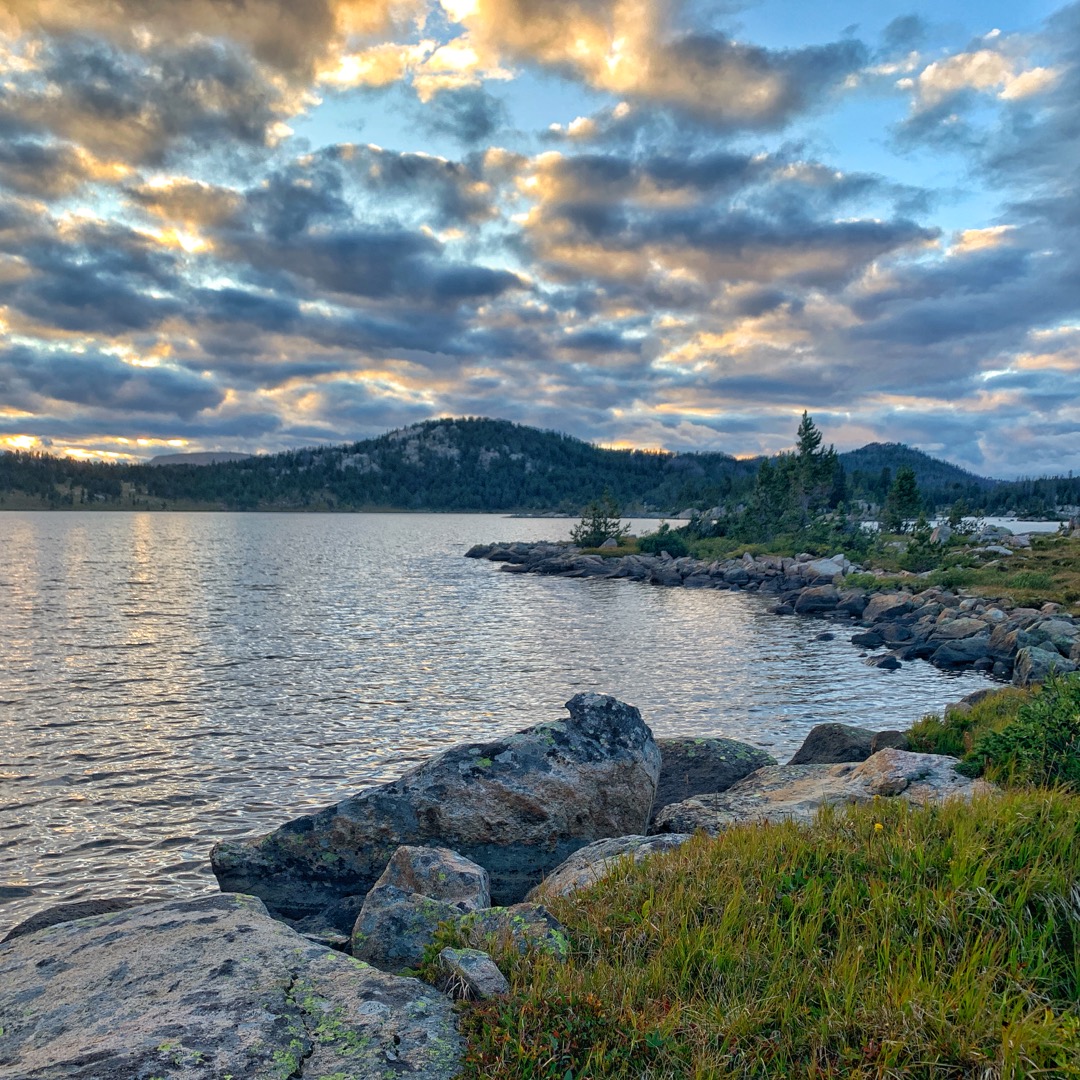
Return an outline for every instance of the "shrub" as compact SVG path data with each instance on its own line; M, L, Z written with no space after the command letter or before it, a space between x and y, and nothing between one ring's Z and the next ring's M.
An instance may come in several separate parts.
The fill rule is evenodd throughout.
M681 530L672 530L667 523L663 522L655 532L646 534L638 539L638 550L644 553L656 554L666 550L674 559L690 553L690 549Z
M579 523L571 529L571 541L584 548L598 547L608 539L613 539L617 542L621 542L628 532L628 526L624 526L620 520L620 508L610 494L606 492L602 497L588 504Z
M975 742L985 734L1000 730L1015 720L1020 708L1033 695L1031 690L1005 686L1000 690L989 694L971 705L952 706L945 711L944 717L934 714L927 714L907 731L912 751L942 754L960 757L971 751Z
M971 776L986 775L989 779L1012 784L1063 785L1072 788L1080 788L1080 678L1052 676L1019 708L1015 720L997 731L990 731L979 738L960 766L960 771Z

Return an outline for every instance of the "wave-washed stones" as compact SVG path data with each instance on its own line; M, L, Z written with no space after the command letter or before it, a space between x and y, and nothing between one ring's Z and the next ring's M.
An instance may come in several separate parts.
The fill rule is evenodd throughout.
M806 553L792 558L744 554L741 558L708 562L687 557L673 558L666 553L603 558L597 555L583 555L573 544L514 544L475 545L466 556L501 563L503 571L630 579L660 586L705 587L756 592L779 598L770 610L779 615L795 614L827 619L854 621L864 628L850 639L857 647L888 651L867 661L876 668L896 669L906 660L923 659L944 670L974 669L1021 686L1044 680L1051 672L1068 673L1080 668L1080 621L1050 602L1037 609L1017 607L1007 600L963 599L940 587L918 590L915 576L911 588L881 592L844 586L851 573L860 569L841 555L819 560ZM1028 546L1026 536L1007 537L1009 548Z

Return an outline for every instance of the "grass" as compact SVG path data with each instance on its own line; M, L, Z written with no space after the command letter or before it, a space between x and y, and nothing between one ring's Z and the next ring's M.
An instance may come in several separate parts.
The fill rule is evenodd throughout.
M1015 721L1021 707L1032 698L1034 691L1028 688L1004 687L981 699L969 708L950 707L943 715L928 714L914 724L907 732L913 751L962 757L971 752L978 741L990 732L999 732Z
M1062 792L1017 791L967 804L915 809L898 799L822 814L814 825L742 826L711 840L700 834L683 847L635 866L627 860L603 883L550 906L568 929L573 951L568 962L508 951L496 957L512 982L509 998L466 1007L463 1022L469 1045L464 1077L569 1080L588 1078L965 1077L1080 1076L1080 797Z

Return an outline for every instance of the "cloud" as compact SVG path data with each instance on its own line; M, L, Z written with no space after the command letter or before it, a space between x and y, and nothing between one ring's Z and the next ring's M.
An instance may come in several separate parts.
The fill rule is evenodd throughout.
M854 40L790 50L771 50L738 42L719 33L681 32L675 28L665 6L645 0L476 0L467 4L442 4L467 30L472 48L493 67L503 59L536 64L581 80L594 89L675 108L725 128L778 127L819 101L867 62L866 48Z
M24 346L0 350L0 384L6 400L16 407L48 410L51 402L85 406L93 410L162 414L188 419L203 410L214 408L222 402L224 395L211 379L172 367L140 366L127 363L115 356L99 352L81 353L33 349Z

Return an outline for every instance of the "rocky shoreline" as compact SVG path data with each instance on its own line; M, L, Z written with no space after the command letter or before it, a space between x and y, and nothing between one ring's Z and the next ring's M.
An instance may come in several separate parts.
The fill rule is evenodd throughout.
M658 586L747 591L777 599L770 611L778 615L804 615L859 627L851 637L852 645L873 652L866 661L873 666L895 669L912 660L924 660L944 670L976 670L1023 687L1044 680L1051 671L1066 673L1080 668L1080 621L1050 602L1038 609L1015 606L1011 601L963 597L941 587L920 588L920 577L911 575L911 587L879 591L845 586L845 578L867 572L841 555L823 559L804 554L795 557L753 556L707 562L689 557L672 558L668 553L607 556L586 553L566 542L476 544L465 557L500 563L502 572L632 580ZM1011 537L1016 546L1026 546L1025 537Z
M678 847L697 831L715 834L735 823L787 819L809 821L820 806L894 797L918 803L970 798L989 786L959 775L951 758L906 752L904 735L831 724L814 729L793 761L781 766L761 750L725 738L655 738L636 708L610 697L581 693L566 704L569 716L529 728L496 742L457 745L406 772L399 780L360 792L317 814L298 817L265 836L219 844L210 856L222 893L139 905L123 900L56 907L15 928L0 945L0 1077L4 1080L191 1080L413 1077L448 1080L459 1072L463 1049L451 1000L505 994L508 984L488 952L492 941L565 959L570 942L544 903L604 878L620 861ZM431 954L439 924L455 928L458 943ZM422 965L427 983L408 974Z

